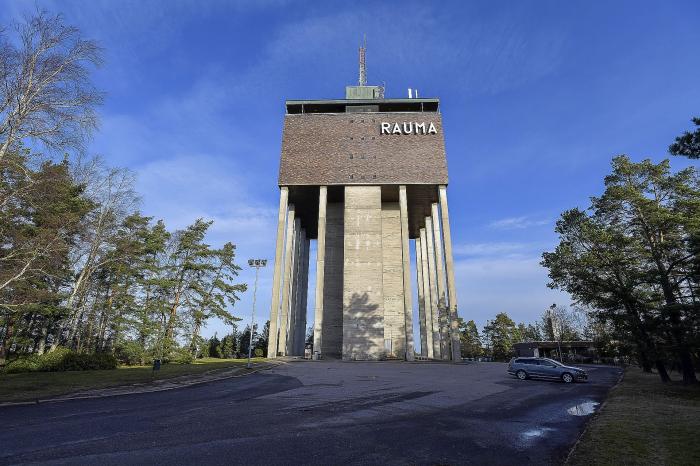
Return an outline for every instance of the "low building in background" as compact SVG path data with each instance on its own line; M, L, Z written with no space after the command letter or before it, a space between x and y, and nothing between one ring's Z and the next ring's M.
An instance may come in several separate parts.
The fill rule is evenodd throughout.
M554 341L534 341L514 344L515 354L519 357L546 357L559 360L586 362L593 362L598 359L597 351L593 341L564 341L560 342ZM558 352L561 351L561 356Z

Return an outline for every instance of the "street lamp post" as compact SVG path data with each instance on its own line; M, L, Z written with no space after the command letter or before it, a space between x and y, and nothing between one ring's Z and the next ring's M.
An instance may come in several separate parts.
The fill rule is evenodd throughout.
M250 334L247 369L252 367L251 360L252 351L252 347L254 328L254 323L255 309L257 288L258 278L258 273L260 268L266 266L267 260L265 259L249 259L248 263L250 267L254 267L256 271L255 276L253 299L250 329Z

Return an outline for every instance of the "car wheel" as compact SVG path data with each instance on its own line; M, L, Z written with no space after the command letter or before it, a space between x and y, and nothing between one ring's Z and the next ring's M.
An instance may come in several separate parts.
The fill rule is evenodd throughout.
M518 370L516 373L516 377L521 380L525 380L527 377L527 373L523 370Z
M564 383L571 383L574 381L574 377L569 373L563 373L561 377Z

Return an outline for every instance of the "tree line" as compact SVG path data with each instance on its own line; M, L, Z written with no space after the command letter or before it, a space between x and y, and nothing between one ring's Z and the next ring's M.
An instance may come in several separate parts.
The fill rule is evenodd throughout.
M480 332L474 320L465 321L461 318L458 320L462 352L462 357L467 358L489 357L499 361L507 361L516 355L514 347L515 343L542 341L556 342L573 341L592 341L599 357L612 357L620 354L617 348L611 345L612 339L608 329L591 320L587 311L579 308L569 308L555 304L544 310L539 320L531 323L517 323L505 312L498 313L494 319L488 320Z
M91 71L102 63L102 52L97 43L81 36L80 31L65 24L61 16L39 11L11 29L15 33L11 38L0 28L0 364L23 355L40 355L64 346L80 353L109 352L142 363L155 356L168 360L198 354L203 344L201 329L212 316L231 324L239 320L229 311L247 287L237 281L236 247L231 241L216 249L204 241L212 222L200 218L182 230L169 230L163 221L140 214L133 176L128 170L108 167L99 159L84 156L86 143L98 124L97 110L103 97L90 80Z
M567 291L582 310L584 326L570 325L575 319L565 309L554 306L544 316L558 314L557 322L568 322L562 330L568 339L592 339L604 352L632 358L647 372L656 371L663 382L669 382L668 367L678 368L685 383L697 383L696 370L700 364L700 181L695 166L673 172L668 159L657 164L647 159L636 163L623 154L612 159L612 171L604 180L604 192L599 196L594 196L586 209L573 208L562 213L554 228L560 240L554 251L543 253L541 264L549 270L550 287ZM480 336L473 321L461 324L462 345L469 356L487 353L502 361L513 355L512 345L517 341L554 340L546 324L548 317L536 325L515 324L505 313L500 313L484 327ZM696 130L683 133L669 147L670 154L700 159L700 118L692 118Z
M227 358L235 358L246 357L249 352L251 338L250 331L250 325L248 325L240 332L234 323L231 333L219 339L216 332L211 338L203 341L195 356L200 357ZM261 332L258 332L258 327L256 323L254 326L251 355L254 357L265 357L267 354L267 347L269 331L269 321L267 321L264 326Z

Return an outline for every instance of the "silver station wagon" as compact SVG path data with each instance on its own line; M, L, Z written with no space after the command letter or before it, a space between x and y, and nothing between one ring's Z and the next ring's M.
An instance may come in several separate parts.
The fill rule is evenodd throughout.
M586 371L577 367L566 366L559 362L548 358L528 357L520 357L511 359L507 370L509 374L514 375L520 380L524 380L530 378L541 378L561 380L566 383L571 383L575 381L586 381L588 377Z

